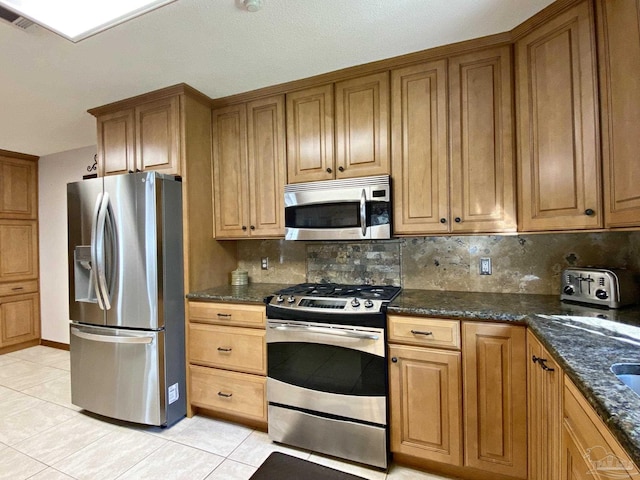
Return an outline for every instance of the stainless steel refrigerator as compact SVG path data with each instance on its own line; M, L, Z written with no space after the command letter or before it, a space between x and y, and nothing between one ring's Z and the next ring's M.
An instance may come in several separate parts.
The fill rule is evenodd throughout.
M71 382L72 403L91 412L118 419L150 425L169 425L186 415L182 215L181 183L175 177L149 172L102 177L67 184Z

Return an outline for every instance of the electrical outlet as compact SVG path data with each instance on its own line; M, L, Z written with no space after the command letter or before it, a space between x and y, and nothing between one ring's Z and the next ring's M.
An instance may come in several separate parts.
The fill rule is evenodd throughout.
M480 261L480 275L491 275L492 273L492 269L491 258L481 258Z
M261 269L264 270L268 270L268 257L262 257L261 260Z

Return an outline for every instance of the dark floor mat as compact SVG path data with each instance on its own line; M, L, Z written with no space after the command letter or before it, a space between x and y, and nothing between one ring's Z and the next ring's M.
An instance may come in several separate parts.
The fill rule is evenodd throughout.
M250 478L250 480L278 480L293 479L316 480L366 480L361 477L346 473L305 460L277 452L273 452L269 456L258 469Z

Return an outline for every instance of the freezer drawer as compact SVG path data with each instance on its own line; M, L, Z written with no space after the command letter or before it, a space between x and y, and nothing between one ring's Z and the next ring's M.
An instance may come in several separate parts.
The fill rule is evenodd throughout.
M165 335L163 331L145 331L83 326L71 323L70 330L71 377L72 403L94 413L122 420L153 425L162 425L172 422L172 415L168 411L173 403L183 403L185 398L180 398L183 385L179 385L180 379L165 379Z

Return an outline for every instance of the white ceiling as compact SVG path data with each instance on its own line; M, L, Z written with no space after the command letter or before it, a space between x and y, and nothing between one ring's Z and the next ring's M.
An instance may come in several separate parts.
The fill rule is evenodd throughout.
M0 20L0 148L42 156L96 144L95 121L85 110L184 81L212 99L420 50L509 30L549 4L553 0L265 0L262 10L252 14L242 8L242 0L178 0L170 4L75 44L36 25L24 31Z

